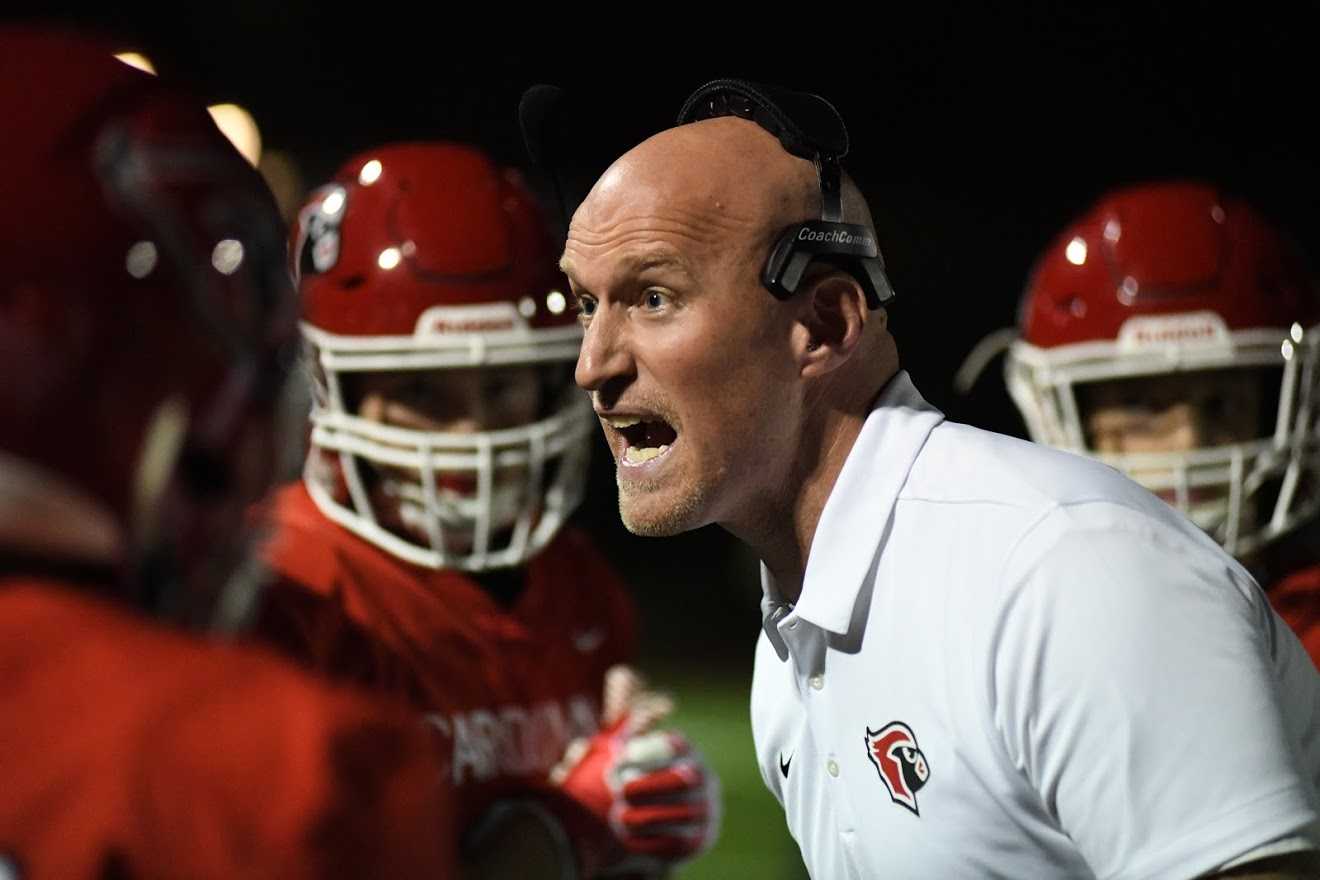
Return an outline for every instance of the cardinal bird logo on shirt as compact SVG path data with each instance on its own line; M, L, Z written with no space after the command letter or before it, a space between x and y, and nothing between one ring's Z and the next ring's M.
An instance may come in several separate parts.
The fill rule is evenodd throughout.
M865 739L868 757L876 768L893 801L905 807L919 817L916 794L929 780L930 770L924 754L918 746L914 732L905 724L895 720L876 731L867 728Z

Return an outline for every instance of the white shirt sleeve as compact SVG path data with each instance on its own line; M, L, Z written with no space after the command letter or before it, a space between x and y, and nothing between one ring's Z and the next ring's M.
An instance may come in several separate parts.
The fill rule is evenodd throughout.
M1038 792L1045 809L1073 841L1098 878L1195 877L1266 843L1293 833L1319 818L1313 783L1288 732L1275 671L1271 613L1260 590L1233 561L1171 527L1138 514L1116 520L1127 526L1094 528L1065 512L1015 552L1006 573L1006 591L992 641L991 713L1008 759Z
M1320 849L1320 823L1312 823L1307 829L1257 847L1207 873L1212 875L1248 865L1252 862L1300 852L1314 852Z

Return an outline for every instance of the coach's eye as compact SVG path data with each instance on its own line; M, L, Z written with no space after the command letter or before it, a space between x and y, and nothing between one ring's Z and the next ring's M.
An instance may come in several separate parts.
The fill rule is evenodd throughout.
M586 320L592 317L597 309L598 305L597 301L592 297L581 295L574 295L572 303L572 308L577 314L580 320Z
M644 303L647 309L652 311L662 309L669 298L663 292L656 290L648 290L644 296Z

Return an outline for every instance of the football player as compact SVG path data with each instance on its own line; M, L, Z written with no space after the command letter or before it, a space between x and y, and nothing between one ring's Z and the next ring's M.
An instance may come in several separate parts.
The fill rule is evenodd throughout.
M661 706L631 674L620 673L606 700L607 670L633 658L635 614L624 587L584 534L564 524L581 499L594 415L571 377L581 338L536 200L520 177L469 145L401 142L353 156L300 210L291 250L299 283L313 400L309 450L303 479L280 489L268 506L275 529L265 557L278 579L267 591L259 629L270 641L315 669L392 695L424 714L459 798L460 822L474 851L514 801L551 822L564 842L562 862L585 877L609 870L658 871L711 845L717 819L715 778L681 734L660 728Z
M0 631L0 878L452 877L451 826L433 753L411 715L324 684L266 653L224 644L205 633L241 622L254 582L243 575L245 510L269 485L278 440L274 407L297 336L295 298L283 264L284 236L270 192L213 125L203 106L166 82L122 64L96 39L46 29L0 29L0 157Z
M1298 253L1265 218L1244 201L1196 182L1157 182L1113 191L1061 232L1037 260L1020 307L1019 336L1011 345L1005 367L1008 387L1034 440L1100 458L1125 472L1190 517L1249 567L1315 659L1320 660L1320 565L1312 522L1320 504L1320 394L1320 292Z

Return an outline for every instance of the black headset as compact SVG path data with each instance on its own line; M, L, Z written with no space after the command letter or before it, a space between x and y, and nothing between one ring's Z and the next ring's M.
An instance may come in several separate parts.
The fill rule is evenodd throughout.
M840 161L849 151L848 133L839 112L821 96L733 79L717 79L702 86L689 96L676 118L679 125L717 117L736 116L751 120L776 137L788 153L812 161L817 169L822 199L822 218L791 225L781 232L762 271L762 284L778 299L787 299L795 293L808 266L819 259L853 275L864 290L869 308L875 309L895 297L873 233L865 226L842 222L841 188L842 172ZM565 95L557 86L535 85L524 93L519 109L520 124L531 159L551 172L566 222L568 213L556 167L555 142L564 139L553 135Z
M820 259L848 272L863 286L869 308L876 309L894 297L874 235L866 226L842 222L840 161L849 151L848 133L840 115L828 101L814 94L795 92L740 80L718 79L703 85L688 97L676 118L679 125L717 117L735 116L751 120L776 137L788 153L812 161L817 169L822 199L822 218L791 225L781 232L762 271L762 284L779 300L793 296L809 263Z

